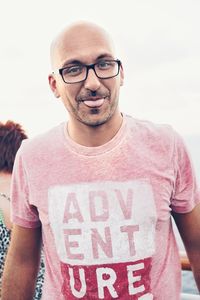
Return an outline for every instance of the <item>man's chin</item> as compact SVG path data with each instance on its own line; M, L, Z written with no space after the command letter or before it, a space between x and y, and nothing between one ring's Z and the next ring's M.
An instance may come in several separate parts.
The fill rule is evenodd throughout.
M107 116L101 117L96 115L96 117L93 115L92 119L91 117L86 119L81 118L81 119L78 120L81 121L84 125L92 127L95 127L100 126L106 123L110 118L111 117Z

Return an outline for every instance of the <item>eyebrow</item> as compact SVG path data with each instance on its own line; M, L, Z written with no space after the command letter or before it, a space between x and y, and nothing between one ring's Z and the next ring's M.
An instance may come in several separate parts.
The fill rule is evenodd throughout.
M73 60L70 60L64 63L62 67L63 68L64 68L71 65L82 65L86 64L81 61L76 59L71 59ZM96 62L101 59L106 59L104 58L110 59L114 59L112 55L108 54L102 54L98 56L95 61Z
M70 65L77 65L82 64L82 62L78 60L72 60L65 62L62 67L62 68L66 67Z

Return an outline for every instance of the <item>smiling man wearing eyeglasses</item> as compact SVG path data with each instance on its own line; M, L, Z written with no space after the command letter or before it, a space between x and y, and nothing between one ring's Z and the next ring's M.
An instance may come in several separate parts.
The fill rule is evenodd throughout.
M122 120L122 116L118 107L119 91L120 87L123 83L123 71L121 63L116 57L113 43L107 33L103 30L94 25L88 26L81 25L72 27L67 31L62 32L52 44L51 51L51 58L53 71L49 78L50 86L56 96L61 98L69 113L68 132L72 139L83 145L90 146L98 146L112 138L121 126ZM89 130L92 130L93 138L87 140ZM62 44L63 39L71 41L70 43ZM109 128L106 134L101 130L104 128ZM104 125L98 127L96 125ZM98 135L102 131L101 136Z
M51 56L52 72L48 78L51 89L56 97L61 99L69 114L69 120L52 129L48 132L24 143L19 150L15 164L12 187L12 218L14 225L11 243L5 269L2 300L28 300L32 298L39 259L39 251L42 237L46 262L46 269L43 300L101 299L142 300L180 300L180 264L179 255L172 228L171 215L175 218L187 250L197 283L200 288L200 195L197 186L194 172L188 153L180 136L169 126L138 120L121 113L118 105L120 88L123 84L124 74L122 64L116 55L113 43L106 31L95 24L87 22L78 22L68 27L57 36L51 47Z

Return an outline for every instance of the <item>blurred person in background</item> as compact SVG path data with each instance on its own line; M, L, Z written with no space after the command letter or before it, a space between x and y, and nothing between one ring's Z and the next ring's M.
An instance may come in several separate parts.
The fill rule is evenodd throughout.
M12 121L7 121L5 124L0 121L0 296L1 294L1 283L5 260L10 241L11 236L12 224L10 220L10 194L11 180L14 162L16 154L23 140L28 138L27 135L21 125ZM41 299L44 273L44 264L42 260L40 270L37 281L34 300L38 300Z

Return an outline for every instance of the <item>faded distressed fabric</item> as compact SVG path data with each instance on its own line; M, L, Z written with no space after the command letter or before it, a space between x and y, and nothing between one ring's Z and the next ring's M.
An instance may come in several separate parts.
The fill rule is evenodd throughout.
M172 228L171 215L172 210L181 213L190 212L198 203L200 198L191 161L183 142L179 135L169 125L156 125L150 122L138 120L128 116L124 116L122 126L114 138L104 145L97 147L84 147L71 140L66 131L66 124L62 124L46 133L31 140L24 141L18 153L14 168L14 173L12 185L12 216L13 222L21 226L33 228L42 225L42 231L46 264L46 273L42 300L103 299L131 299L138 300L163 299L178 300L180 296L181 282L181 275L178 250Z

